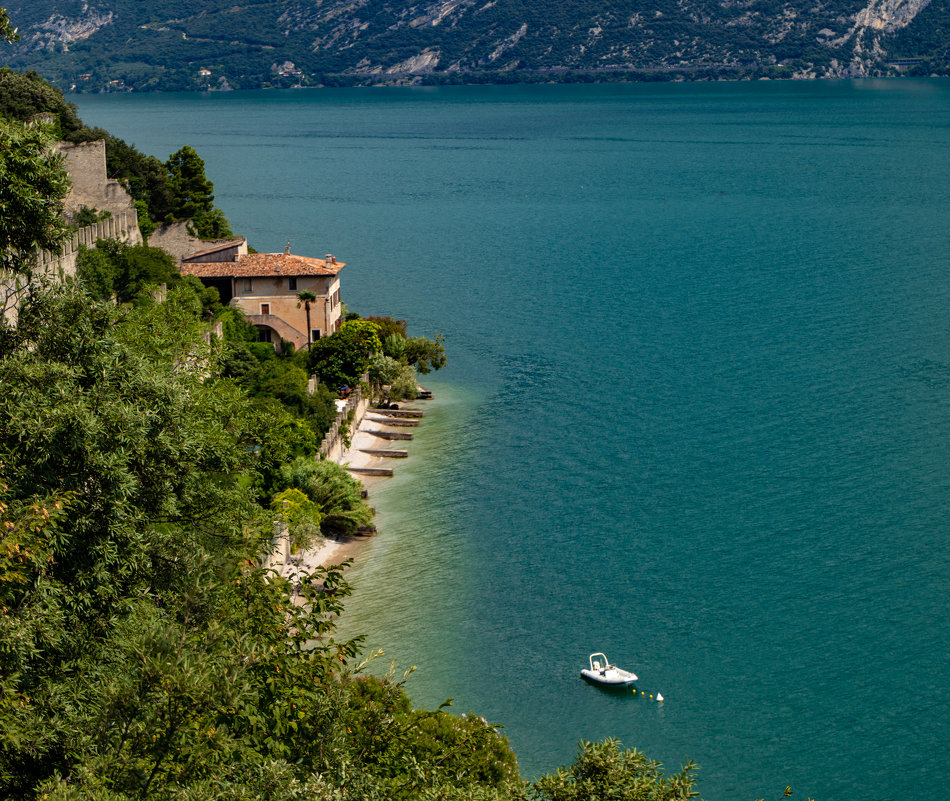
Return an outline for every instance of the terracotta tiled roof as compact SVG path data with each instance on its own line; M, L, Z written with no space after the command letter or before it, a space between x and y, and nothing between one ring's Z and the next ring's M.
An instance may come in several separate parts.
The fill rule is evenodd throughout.
M213 253L219 252L226 249L242 245L247 239L242 238L232 240L223 242L204 250L192 253L185 257L187 259L195 259Z
M239 256L236 262L204 262L184 263L181 267L182 274L203 277L257 277L334 276L346 265L332 258L328 260L281 253L259 253Z

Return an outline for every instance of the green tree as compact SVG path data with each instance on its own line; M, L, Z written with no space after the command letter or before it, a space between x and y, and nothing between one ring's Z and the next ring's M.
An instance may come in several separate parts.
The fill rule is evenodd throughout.
M225 347L219 361L220 370L223 377L241 380L257 373L260 363L243 342L226 342Z
M117 137L97 128L94 132L99 138L104 138L106 143L107 172L109 176L121 181L126 187L135 201L145 203L146 215L139 208L140 224L146 237L145 230L173 215L174 200L173 191L165 165L156 157L146 155ZM146 216L150 225L142 225Z
M609 739L599 743L581 742L578 756L572 766L559 768L555 773L543 776L532 785L532 797L540 801L686 801L699 795L693 788L695 767L689 762L680 773L669 776L664 775L659 764L636 750L622 749L617 740Z
M191 146L185 146L170 156L165 166L172 195L172 207L169 213L176 219L193 219L212 212L214 199L213 184L205 175L204 162Z
M338 331L313 343L310 351L309 362L310 373L317 375L321 381L336 391L344 385L355 386L368 367L370 357L381 349L377 326L368 320L353 320L344 322Z
M111 292L115 293L119 301L125 303L141 298L144 292L160 284L172 285L180 282L181 278L174 261L164 250L141 245L131 245L113 240L98 240L95 251L89 250L77 259L77 272L81 279L89 279L93 268L104 276L107 272L111 277ZM108 296L95 292L99 298Z
M119 274L117 266L104 250L97 248L91 248L81 245L76 259L76 276L93 298L100 300L106 300L112 297L116 288L115 284Z
M284 521L289 525L292 539L293 550L309 547L320 538L320 523L322 515L318 507L301 491L295 488L289 488L275 495L270 504L270 508Z
M407 340L405 336L401 334L393 334L383 339L383 351L385 355L400 361L405 361L406 353Z
M388 387L388 398L392 400L411 399L417 397L417 386L414 368L389 356L377 354L371 358L367 371L370 383L374 391L378 395L382 394L384 386Z
M418 373L427 374L433 370L438 370L445 366L446 360L444 345L444 337L440 334L432 340L422 337L414 337L407 339L405 347L405 356L408 363L415 366Z
M262 365L256 374L252 386L252 394L259 396L269 396L277 399L286 406L290 407L299 413L306 412L308 392L307 390L308 378L307 372L286 359L273 359Z
M63 167L63 158L51 150L52 138L49 127L39 124L23 125L0 118L0 270L20 275L30 275L35 264L35 251L39 248L57 251L69 231L62 217L64 200L69 190L69 180Z
M297 307L303 306L305 310L307 331L307 344L308 352L311 348L312 340L312 334L310 313L311 305L317 299L315 294L309 290L302 290L298 295L298 300Z
M344 467L333 462L298 458L281 469L281 482L284 487L299 489L315 504L321 515L321 529L325 535L337 537L354 534L357 528L370 524L373 513L362 498L362 485L347 472Z
M7 683L4 690L29 699L19 729L1 728L0 795L22 797L56 771L67 776L79 750L94 747L92 721L106 713L100 702L113 695L106 677L129 658L130 630L155 632L163 615L155 605L188 591L185 570L208 574L201 562L223 542L235 547L244 539L241 524L248 507L234 481L209 481L208 476L238 476L249 467L248 454L234 436L223 436L228 410L226 394L204 387L199 362L177 359L174 373L167 359L178 351L163 346L148 353L140 336L133 349L115 336L125 332L117 307L95 303L74 284L38 292L22 303L16 330L0 354L0 466L10 499L19 504L46 498L68 505L69 513L41 539L49 558L15 589L8 608L18 610L1 632L0 673ZM176 326L164 330L177 337Z
M219 208L213 207L211 211L199 214L193 219L192 230L195 235L204 240L211 240L228 238L234 236L227 218Z
M374 323L378 326L380 339L384 341L391 336L399 336L405 339L408 335L407 330L408 325L406 320L399 320L395 319L391 316L368 316L366 319Z

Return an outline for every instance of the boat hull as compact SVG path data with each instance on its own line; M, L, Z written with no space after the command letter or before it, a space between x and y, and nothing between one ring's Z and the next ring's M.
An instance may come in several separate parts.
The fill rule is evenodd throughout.
M637 675L624 670L616 668L611 668L603 671L588 669L582 669L580 673L581 677L590 682L600 686L612 688L629 686L637 681Z

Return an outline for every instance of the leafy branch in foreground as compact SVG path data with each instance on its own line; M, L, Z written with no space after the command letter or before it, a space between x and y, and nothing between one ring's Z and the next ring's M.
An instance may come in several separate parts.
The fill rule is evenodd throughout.
M52 138L49 128L39 123L25 125L0 118L0 270L23 275L29 274L34 266L36 249L56 251L68 233L68 228L62 216L64 199L69 190L69 180L63 167L63 158L51 150Z
M532 787L533 797L541 801L629 801L685 801L700 795L693 789L695 766L690 762L678 773L667 777L662 773L660 763L651 760L635 749L622 749L617 739L609 739L599 743L581 742L576 762L567 768L563 767L535 782Z
M12 43L18 41L20 37L18 31L10 23L6 9L0 7L0 37L8 43Z

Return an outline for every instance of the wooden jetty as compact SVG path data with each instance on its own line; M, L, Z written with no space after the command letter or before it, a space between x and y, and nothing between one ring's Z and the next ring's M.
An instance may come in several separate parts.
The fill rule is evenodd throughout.
M372 476L393 476L395 471L391 468L381 467L363 467L345 466L345 469L353 473Z
M388 418L372 417L367 416L366 419L370 421L394 427L419 427L420 421L416 419Z
M408 451L404 450L380 449L360 449L361 452L376 456L388 458L408 458Z
M403 410L383 409L374 408L367 411L369 412L390 417L401 418L421 418L424 416L424 412L420 410L413 410L407 409Z
M374 430L367 430L367 433L377 438L391 440L413 440L413 434L408 432L398 432Z

